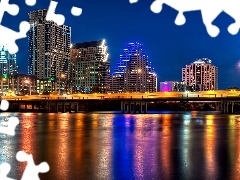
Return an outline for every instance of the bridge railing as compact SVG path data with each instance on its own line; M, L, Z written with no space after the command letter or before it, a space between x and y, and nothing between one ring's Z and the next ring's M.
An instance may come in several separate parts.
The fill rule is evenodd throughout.
M178 92L174 93L160 93L156 92L158 93L130 93L122 94L124 93L114 94L86 94L66 95L41 95L21 96L4 96L0 97L3 99L12 100L31 100L52 99L54 100L59 99L94 99L98 100L103 99L101 100L108 99L146 99L165 98L187 98L185 97L194 98L198 97L201 98L228 97L240 97L240 93L238 92L219 92L221 93L213 92L209 93L205 92L201 92L189 93L186 92L182 93Z

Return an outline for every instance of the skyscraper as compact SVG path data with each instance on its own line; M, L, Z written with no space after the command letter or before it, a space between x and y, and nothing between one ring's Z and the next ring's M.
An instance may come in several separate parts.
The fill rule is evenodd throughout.
M151 67L151 62L148 61L148 57L143 49L142 50L143 46L141 43L135 42L137 43L127 43L126 47L127 48L123 50L123 54L120 57L120 61L117 62L118 67L114 69L114 73L111 75L110 80L110 91L113 92L156 92L157 90L157 77L155 71L154 73L154 68Z
M18 66L16 64L16 54L9 54L8 49L8 48L7 44L3 44L5 43L1 44L0 45L0 73L1 75L5 74L12 75L18 73Z
M196 89L194 88L198 87L199 90L205 90L203 91L212 90L217 90L218 88L218 68L215 66L211 64L211 60L207 58L202 58L198 59L189 65L185 65L187 66L184 68L182 68L182 81L184 81L187 86L192 86L194 92Z
M36 76L40 79L54 79L56 83L55 88L59 89L60 84L60 80L66 82L69 78L70 49L71 41L71 28L65 25L59 26L53 21L46 21L47 10L43 9L44 10L31 11L29 14L29 20L31 28L28 34L29 54L28 73Z
M106 40L98 40L100 41L95 41L80 43L73 44L71 50L71 76L70 80L72 84L72 88L74 92L78 91L82 92L87 93L97 92L102 93L106 92L109 88L108 82L110 71L110 62L109 55L107 49Z

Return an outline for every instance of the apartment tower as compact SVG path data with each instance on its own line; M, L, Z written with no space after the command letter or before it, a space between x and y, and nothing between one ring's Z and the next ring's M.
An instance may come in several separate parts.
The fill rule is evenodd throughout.
M211 90L217 90L218 88L218 69L216 66L212 65L211 60L207 58L202 58L198 59L189 65L185 65L187 66L184 68L182 68L182 81L184 81L187 86L192 86L193 88L197 86L202 88L199 88L204 91Z
M71 41L71 28L67 26L63 25L59 26L55 22L51 21L46 21L47 9L32 11L29 14L29 20L31 28L28 34L29 53L28 62L28 73L37 76L38 79L45 80L49 79L54 80L55 84L55 88L51 87L51 88L56 90L60 88L60 83L67 83L69 78L70 49Z
M72 84L72 92L93 93L104 93L108 91L109 87L108 83L110 71L110 61L106 42L103 38L103 40L87 42L73 44L71 48L71 76L70 80Z

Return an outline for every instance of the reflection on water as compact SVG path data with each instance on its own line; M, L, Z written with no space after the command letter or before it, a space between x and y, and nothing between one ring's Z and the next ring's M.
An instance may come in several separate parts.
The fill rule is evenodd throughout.
M33 113L13 114L20 118L20 123L16 129L16 135L13 137L0 134L0 163L7 162L11 164L12 168L9 177L17 179L21 179L21 175L25 168L26 163L17 162L15 156L18 150L22 150L33 155L36 165L46 160L50 166L50 171L44 174L40 174L40 179L69 179L73 180L78 179L189 179L238 179L240 172L240 116L236 115L205 114L198 112L193 112L182 114L134 114L128 115L104 113L97 114L95 113L90 114L79 113L75 114L61 113L56 114L52 113L47 114L43 113ZM3 117L7 117L12 114L7 113L2 113L0 116L0 126L7 122Z

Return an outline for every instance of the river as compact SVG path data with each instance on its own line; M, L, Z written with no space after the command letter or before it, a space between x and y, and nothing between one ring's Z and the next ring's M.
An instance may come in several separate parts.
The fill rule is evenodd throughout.
M0 125L4 125L8 121L3 117L15 116L19 117L20 123L16 128L16 132L15 136L9 136L4 134L0 134L0 163L9 163L11 167L8 177L20 180L27 163L16 161L16 153L21 150L29 154L33 155L34 160L37 165L44 161L48 163L50 167L49 172L39 174L40 180L96 180L101 179L105 180L142 179L146 180L157 179L238 179L240 174L240 116L236 115L225 115L212 112L185 112L177 114L167 112L147 114L124 114L108 112L98 112L94 113L78 113L74 114L64 113L0 113Z

